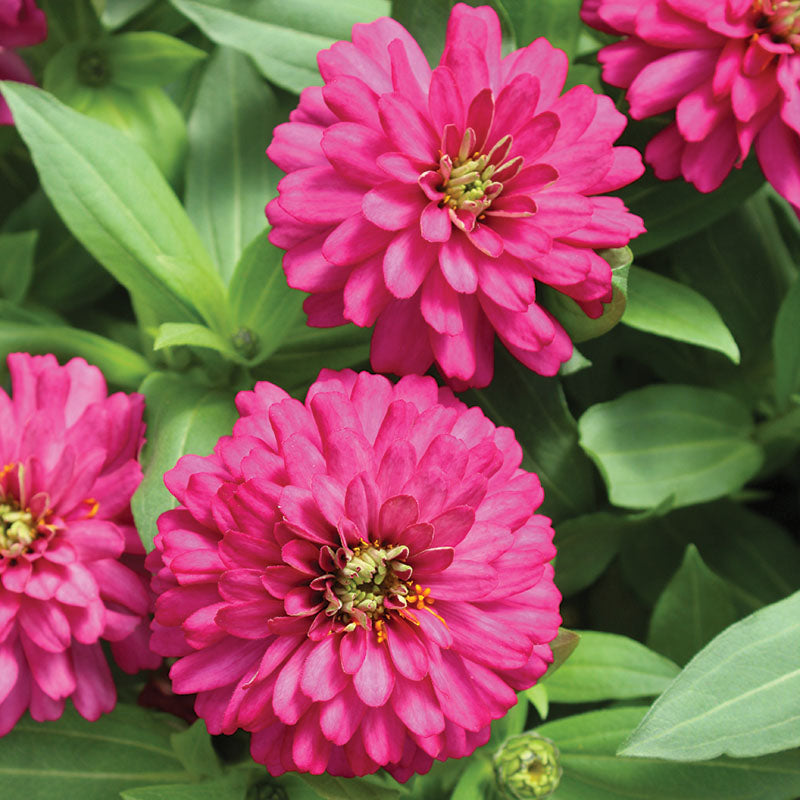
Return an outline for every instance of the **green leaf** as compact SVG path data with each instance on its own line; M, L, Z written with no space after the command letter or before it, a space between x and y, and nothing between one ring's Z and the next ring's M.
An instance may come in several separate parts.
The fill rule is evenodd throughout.
M264 76L279 86L297 93L307 86L322 84L316 61L317 52L332 45L335 40L350 39L353 23L367 22L389 14L389 4L383 0L338 0L322 7L314 0L292 0L291 4L278 0L171 0L173 6L188 17L210 38L219 44L235 48L251 56Z
M288 287L282 268L283 252L270 244L267 237L268 233L264 231L248 246L236 267L229 289L231 313L240 333L247 330L254 338L252 361L257 362L262 361L276 351L291 329L292 324L301 318L303 294Z
M674 511L661 517L653 516L637 521L628 528L620 554L620 563L626 579L648 604L654 604L680 565L688 543L696 545L704 561L716 573L735 585L756 606L777 601L800 587L800 550L791 535L773 520L749 510L734 502L724 500Z
M800 727L796 724L800 711L800 664L797 657L800 638L800 591L785 599L761 609L723 631L692 659L671 687L655 703L620 751L624 755L691 761L715 757L724 753L739 758L761 755L800 746Z
M371 330L351 325L328 329L309 327L302 322L290 330L280 349L259 366L258 379L270 380L281 386L288 392L304 396L309 384L316 378L321 369L325 368L337 370L349 367L368 366Z
M33 275L34 254L38 235L38 231L32 230L18 233L8 233L0 234L0 295L9 301L20 302L26 297Z
M659 598L652 615L647 645L679 664L684 664L716 635L739 618L729 586L705 565L696 547L692 544L687 547L683 562Z
M583 25L579 16L581 0L538 0L534 3L506 0L505 5L515 30L518 47L524 47L539 37L545 37L552 45L565 51L571 61L574 57L578 46L578 41Z
M43 91L24 84L3 83L3 94L12 109L17 127L31 151L44 188L67 226L92 254L129 290L147 303L162 321L202 321L202 316L217 329L225 329L225 307L218 298L226 296L209 257L187 215L153 163L136 144L112 128L70 110Z
M580 635L574 631L561 627L559 627L557 637L549 644L552 651L553 659L546 673L547 678L557 671L572 654L578 646L580 642Z
M656 702L620 751L623 755L662 758L684 761L713 758L724 753L738 758L762 755L800 746L800 727L797 723L800 710L800 591L783 600L761 609L723 631L695 656L672 685Z
M539 726L537 732L553 740L562 753L560 759L564 772L555 796L560 800L703 800L791 800L800 794L800 755L797 751L754 759L718 759L679 764L654 759L624 758L614 757L617 747L640 720L646 709L639 707L621 707L571 716Z
M26 716L4 737L0 753L0 781L4 797L31 800L52 800L56 798L80 798L84 800L108 800L129 787L162 782L177 783L192 780L171 748L169 739L170 733L183 726L175 718L150 712L138 707L118 704L112 713L90 722L80 717L69 704L59 720L39 724Z
M300 777L324 800L393 800L407 795L405 788L386 773L378 775L371 775L360 778L342 778L324 774L319 775L301 774Z
M246 246L266 225L264 206L273 195L281 173L265 155L264 151L270 132L284 118L274 93L255 71L247 57L232 49L218 47L204 71L189 124L189 150L186 180L186 208L215 259L224 281L228 281Z
M557 520L576 516L594 507L594 488L591 466L578 445L576 425L567 406L559 380L537 376L523 366L503 348L498 347L495 352L496 368L494 379L490 387L465 393L465 401L471 404L477 402L496 424L512 427L523 450L523 467L538 474L544 489L545 497L541 511Z
M135 390L151 369L149 363L138 353L117 342L87 331L67 326L51 325L23 324L18 321L0 321L0 351L3 361L8 353L22 351L38 354L54 353L61 362L78 355L100 368L109 383L130 391Z
M789 408L792 397L800 392L800 347L798 347L798 333L800 329L800 277L794 283L783 301L777 315L773 336L773 349L775 364L775 381L776 401L780 410Z
M437 65L443 52L447 25L451 10L455 3L450 0L393 0L391 7L391 16L407 29L419 44L431 65Z
M546 719L549 713L549 697L546 686L544 683L539 683L534 686L524 691L525 696L534 707L542 720Z
M210 736L203 720L196 720L190 727L183 731L171 734L170 741L174 751L187 771L191 774L203 778L220 776L222 771L217 755L213 748Z
M164 511L178 504L163 484L163 474L173 467L181 456L189 453L207 456L221 436L229 434L237 417L232 394L194 383L186 376L167 373L152 373L139 388L147 400L147 441L143 454L144 477L132 500L132 509L137 528L145 546L149 550L157 530L156 519Z
M493 766L490 761L484 758L472 758L456 784L449 800L485 800L495 783Z
M125 24L148 6L153 4L154 0L106 0L105 7L101 14L101 22L106 29L113 30Z
M619 549L622 531L626 524L624 517L606 512L598 512L563 521L557 526L554 540L557 550L555 578L556 584L564 596L572 595L594 582L605 570Z
M750 440L753 424L748 410L731 396L714 390L681 385L655 385L627 393L612 401L592 406L579 420L581 445L595 462L603 475L613 505L631 508L653 508L672 496L674 506L690 505L723 496L737 490L759 470L762 460L762 450Z
M131 32L112 37L108 41L107 48L109 57L112 79L115 84L129 88L161 87L175 80L208 55L204 51L172 36L157 32Z
M248 790L249 775L242 771L232 771L223 777L199 783L155 786L149 786L135 789L131 789L121 792L122 800L245 800Z
M625 699L659 695L680 671L673 662L654 652L635 640L615 634L589 631L579 631L580 643L572 655L561 668L545 681L550 702L579 703L613 699Z
M158 329L153 345L154 350L181 345L212 349L222 353L225 357L237 361L241 360L240 356L233 348L230 342L215 332L204 326L192 323L163 323Z
M636 182L616 192L631 211L644 219L647 232L634 239L631 245L637 260L643 255L657 250L700 231L738 207L764 183L763 175L755 159L749 159L741 170L734 170L719 189L709 194L700 193L690 184L682 180L665 182L656 178L650 170Z
M740 357L738 346L716 310L704 297L689 287L665 277L631 265L629 276L627 304L622 320L624 324L637 329L722 352L735 363L739 363Z

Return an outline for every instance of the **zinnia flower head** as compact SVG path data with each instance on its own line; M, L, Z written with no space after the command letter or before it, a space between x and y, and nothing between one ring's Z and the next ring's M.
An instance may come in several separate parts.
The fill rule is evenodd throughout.
M68 697L82 716L92 720L113 708L117 695L99 640L109 640L113 656L122 668L131 672L161 662L147 647L149 594L143 568L144 551L132 523L129 501L142 476L136 458L143 440L142 395L108 394L101 371L78 358L60 367L53 356L9 355L13 397L0 390L0 495L0 736L8 732L27 708L37 721L59 718Z
M625 39L600 50L604 81L626 89L632 117L639 119L674 110L676 119L649 142L644 155L660 179L683 177L705 193L716 189L734 166L740 166L753 146L767 180L797 209L800 205L800 2L794 0L585 0L581 14L586 23L604 31L623 35Z
M43 42L47 35L47 26L45 14L38 8L33 0L0 0L0 80L10 80L34 84L34 77L20 56L14 52L14 48L27 47ZM0 124L13 124L10 110L0 94Z
M279 196L267 206L272 243L287 250L283 264L290 286L311 293L304 306L312 326L374 325L370 358L374 370L404 375L425 372L434 361L455 388L487 385L492 377L495 333L515 357L538 373L552 375L572 353L571 341L556 320L536 302L536 281L547 284L573 298L594 318L611 298L611 271L592 248L621 247L644 230L640 219L628 213L619 198L597 196L636 180L643 171L640 155L632 148L611 146L626 124L610 99L580 85L561 95L568 67L566 55L542 39L501 59L501 29L494 10L457 4L452 12L441 62L432 72L418 44L400 24L390 18L353 26L352 42L339 42L317 56L325 86L305 89L289 122L277 127L267 155L288 175L279 183Z
M534 513L543 498L538 477L519 468L522 451L509 428L497 428L476 408L468 408L429 377L407 376L394 385L381 375L323 370L303 404L265 381L236 398L241 417L208 457L184 456L166 476L167 486L182 505L161 515L155 550L149 557L157 599L152 647L164 655L181 656L170 671L176 693L198 693L195 708L213 734L252 731L251 754L274 775L290 770L350 776L371 773L384 766L400 780L429 769L433 759L465 756L489 739L489 724L516 703L515 691L532 686L553 658L548 644L557 634L559 594L553 583L550 519Z

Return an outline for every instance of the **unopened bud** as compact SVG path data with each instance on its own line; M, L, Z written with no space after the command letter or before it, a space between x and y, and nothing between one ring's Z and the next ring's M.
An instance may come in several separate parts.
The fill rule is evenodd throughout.
M510 738L499 748L494 757L494 766L498 787L511 800L536 800L550 796L558 786L562 773L562 769L558 761L560 753L552 741L533 732L528 732Z

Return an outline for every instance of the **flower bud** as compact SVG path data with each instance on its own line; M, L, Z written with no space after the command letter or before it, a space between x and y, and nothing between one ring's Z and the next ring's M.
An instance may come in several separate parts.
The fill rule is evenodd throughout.
M560 753L552 741L533 732L527 732L510 738L500 747L494 757L494 766L498 787L505 796L514 800L528 800L548 797L554 792L560 781L562 770L558 760Z

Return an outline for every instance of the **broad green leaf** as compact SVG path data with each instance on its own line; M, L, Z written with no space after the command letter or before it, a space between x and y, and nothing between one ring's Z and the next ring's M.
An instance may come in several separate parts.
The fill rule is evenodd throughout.
M173 6L183 13L216 43L237 49L251 56L264 76L279 86L298 94L305 86L322 84L315 57L317 52L332 45L335 40L350 39L353 23L367 22L389 14L389 3L384 0L337 0L322 7L314 0L292 0L291 4L278 0L171 0Z
M618 551L623 528L627 525L624 517L606 512L597 512L560 522L556 529L554 541L557 548L555 579L556 584L564 596L572 595L594 582L604 571Z
M370 775L360 778L341 778L325 774L319 775L301 774L300 777L324 800L393 800L407 795L405 788L386 773L378 775Z
M203 316L216 329L226 328L225 306L218 298L226 296L209 257L178 200L167 185L157 168L138 146L113 128L66 108L48 94L34 87L15 83L3 83L3 93L12 109L17 127L30 148L44 188L59 213L76 237L131 293L140 296L163 321L202 321Z
M484 800L489 794L495 783L494 772L492 764L487 758L472 758L459 779L450 796L450 800Z
M52 800L56 798L80 798L84 800L109 800L125 789L139 785L188 782L191 778L170 746L169 734L183 726L176 718L147 711L141 708L119 704L111 714L104 715L94 722L85 721L68 703L60 720L42 723L35 722L26 715L3 739L0 749L0 783L4 797L31 800Z
M693 658L673 684L656 702L619 752L629 756L664 758L685 761L713 758L723 753L739 758L762 755L800 746L800 606L799 592L760 610L724 630Z
M222 770L204 721L198 720L185 730L171 734L170 741L174 751L187 771L191 774L203 778L214 778L221 775Z
M781 305L777 315L773 336L773 349L775 365L775 380L776 402L781 410L787 409L791 402L792 397L800 392L800 332L800 277L795 281Z
M8 233L0 234L0 296L10 301L20 302L26 297L33 274L34 255L37 241L38 231L32 230L18 233Z
M541 511L557 520L576 516L594 507L594 489L591 465L579 448L575 423L567 406L560 383L556 379L539 377L523 366L502 347L495 350L496 366L494 380L488 388L466 392L469 403L477 402L496 424L512 427L523 450L523 467L538 474L544 489L545 497Z
M739 363L740 357L738 346L716 310L704 297L689 287L665 277L632 265L628 277L628 288L627 305L622 319L623 323L637 329L722 352L735 363Z
M223 777L205 781L200 783L151 786L127 790L120 793L123 800L246 800L248 789L249 776L244 771L232 771Z
M18 321L5 321L0 321L0 352L3 362L7 353L21 351L37 354L53 353L63 362L78 355L100 368L109 383L130 391L135 390L151 369L149 363L138 353L119 343L85 330L62 325L23 324Z
M301 322L292 327L280 348L259 366L257 378L273 381L292 394L304 396L309 384L316 378L321 369L366 368L368 364L371 330L349 325L330 329L312 328Z
M163 484L163 474L174 466L181 455L189 454L208 455L221 435L229 435L237 415L232 394L193 383L188 376L168 373L153 373L147 377L140 388L147 401L147 442L141 459L144 467L144 478L132 499L132 509L138 531L146 548L151 550L153 539L157 531L156 519L164 511L175 506L177 502Z
M158 329L152 348L157 351L167 347L180 346L180 345L212 349L218 351L227 358L237 361L241 360L239 355L234 349L231 342L205 326L192 323L163 323Z
M650 650L639 642L620 635L590 631L579 631L581 639L579 645L560 669L547 679L546 686L550 702L579 703L613 699L625 699L659 695L679 672L678 667L670 660Z
M660 517L654 516L636 521L627 531L620 552L620 563L626 580L648 604L655 604L667 584L681 564L687 546L691 543L696 545L704 561L716 573L730 582L751 601L751 607L774 602L800 588L800 548L789 533L774 521L727 500L677 510Z
M293 324L301 318L303 294L288 287L281 264L283 252L269 243L265 230L246 249L236 267L229 289L231 314L240 336L246 333L252 337L252 361L257 362L262 361L276 351L289 333Z
M149 6L153 4L156 0L106 0L104 8L101 13L101 22L106 29L113 30L122 26L139 13Z
M227 283L244 249L266 225L264 207L274 194L281 173L269 160L264 153L272 129L284 118L274 93L255 71L249 59L235 50L219 47L205 69L189 124L189 150L186 180L186 208L217 263L222 279Z
M642 707L621 707L571 716L539 726L537 732L553 740L562 753L560 759L564 772L556 794L557 800L729 800L792 800L800 794L800 753L796 751L753 759L726 759L704 760L680 764L649 758L623 758L614 756L616 749L640 720L646 709Z
M525 47L536 38L544 37L553 45L565 51L572 61L577 49L579 37L583 26L579 16L581 0L538 0L534 3L511 0L504 0L504 5L507 10L514 28L518 47Z
M656 603L650 623L648 646L680 664L684 664L716 635L739 618L728 584L705 565L696 547L692 544L688 546L683 562Z
M738 489L759 470L763 458L761 449L751 441L753 422L747 409L731 396L709 389L676 385L654 385L627 393L612 401L592 406L579 420L581 445L595 462L602 473L612 504L629 508L652 508L674 495L673 505L680 506L702 502L726 495Z
M112 37L106 42L113 83L129 88L161 87L175 80L207 55L204 51L174 37L158 32L131 32Z
M646 254L660 249L676 241L689 237L738 207L764 183L763 174L754 159L749 159L741 170L734 170L718 190L709 194L700 193L690 184L682 180L665 182L656 178L649 169L642 178L616 192L631 211L644 219L647 232L634 239L631 246L637 259Z

